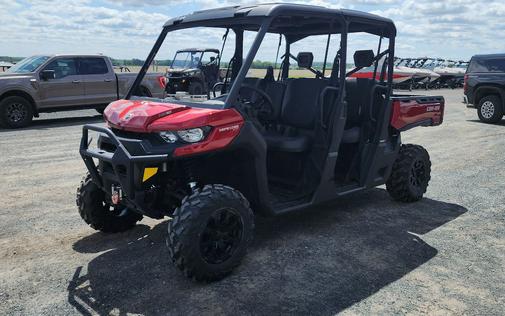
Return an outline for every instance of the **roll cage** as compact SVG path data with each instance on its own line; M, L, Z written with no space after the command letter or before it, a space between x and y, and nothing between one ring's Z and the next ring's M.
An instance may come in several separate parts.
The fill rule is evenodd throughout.
M385 81L387 91L386 96L387 100L391 96L393 73L396 29L393 22L389 19L359 11L332 9L307 5L285 4L264 4L249 6L236 6L195 12L191 14L170 19L166 22L160 35L125 98L130 99L133 92L137 89L169 32L196 27L211 27L231 30L236 34L235 51L231 60L231 74L230 78L231 86L224 102L224 108L229 108L237 105L239 91L266 33L280 34L285 40L285 46L284 59L281 65L282 78L287 80L290 66L289 59L294 57L290 51L290 45L308 36L340 34L340 48L334 59L331 79L333 84L342 88L336 102L342 102L345 97L345 91L346 77L364 67L358 67L350 72L346 73L347 55L347 38L349 33L357 33L361 32L376 35L380 37L377 55L374 59L374 77L381 66L381 82ZM253 31L258 32L248 53L244 58L243 40L244 31ZM389 46L381 52L381 45L383 37L389 39ZM383 64L378 62L385 56L389 56ZM325 57L329 53L327 45Z

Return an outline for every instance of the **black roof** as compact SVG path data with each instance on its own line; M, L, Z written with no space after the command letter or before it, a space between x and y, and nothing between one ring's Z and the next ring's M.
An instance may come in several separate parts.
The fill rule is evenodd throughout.
M472 59L477 58L505 58L505 53L501 53L497 54L484 54L474 55L472 58Z
M283 4L276 4L240 5L192 12L193 13L168 20L163 26L174 29L179 29L197 26L207 26L227 28L236 27L246 30L256 31L264 20L269 17L279 17L267 32L274 33L305 35L329 34L330 30L329 23L334 22L331 33L340 33L342 26L341 22L345 20L350 22L349 32L365 32L392 38L396 35L396 29L392 20L386 18L360 11L340 9L332 9L319 6L281 3Z
M220 54L218 49L208 48L187 48L185 49L181 49L177 51L177 53L182 52L212 52Z

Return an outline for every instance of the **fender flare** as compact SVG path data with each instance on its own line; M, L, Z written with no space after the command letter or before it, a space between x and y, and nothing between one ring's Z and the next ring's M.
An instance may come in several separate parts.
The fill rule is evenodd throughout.
M1 93L0 97L0 101L8 97L13 96L17 96L22 97L28 100L32 107L34 116L37 117L39 116L39 113L37 105L33 96L28 92L23 89L17 88L13 88L15 89L10 89Z
M505 97L505 90L502 88L498 86L492 85L479 85L475 90L474 99L474 103L477 107L479 104L481 99L487 95L490 95L495 94L500 96L501 100L501 105L502 109L504 109Z

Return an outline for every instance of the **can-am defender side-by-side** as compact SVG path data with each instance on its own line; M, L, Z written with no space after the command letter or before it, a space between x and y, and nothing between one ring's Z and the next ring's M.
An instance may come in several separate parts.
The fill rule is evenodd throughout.
M105 232L119 232L131 228L144 216L159 219L169 216L167 244L173 263L189 277L203 282L223 278L240 264L252 239L256 215L277 215L329 201L344 195L384 184L394 200L409 202L421 200L430 179L431 162L427 151L419 145L401 145L401 132L419 126L434 126L442 123L444 107L443 97L411 96L395 96L392 92L394 51L396 30L391 20L362 12L330 9L314 6L283 4L249 5L202 11L168 20L130 91L135 91L163 43L173 31L196 27L210 27L235 33L235 48L224 83L213 89L219 96L202 102L127 96L124 100L111 103L104 112L107 126L84 125L80 153L89 171L77 191L77 204L81 216L92 228ZM271 67L262 78L246 77L266 34L285 43L277 79ZM326 77L323 72L313 67L313 52L290 50L302 40L320 35L326 39L324 45L331 48L331 39L337 39L331 59L331 75ZM356 68L346 72L348 34L367 33L378 37L377 51L361 50L352 54ZM353 73L374 65L378 78L352 78ZM311 78L290 78L291 64L307 70ZM244 55L244 32L253 32L254 37L248 53ZM90 131L99 132L97 149L90 147ZM377 67L384 56L388 60Z
M177 52L166 75L167 80L165 89L168 94L175 94L180 91L189 93L191 95L204 95L209 93L211 88L219 81L219 76L220 54L218 49L193 49L184 49Z

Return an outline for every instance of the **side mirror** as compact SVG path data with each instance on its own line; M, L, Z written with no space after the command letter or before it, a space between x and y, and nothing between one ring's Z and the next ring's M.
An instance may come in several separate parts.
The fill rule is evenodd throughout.
M298 67L303 68L311 68L313 63L313 54L310 52L299 52L297 56Z
M354 53L354 59L355 67L362 68L370 67L373 64L375 56L373 50L359 50Z
M49 80L54 79L56 78L54 70L42 70L40 74L40 78L45 81Z

